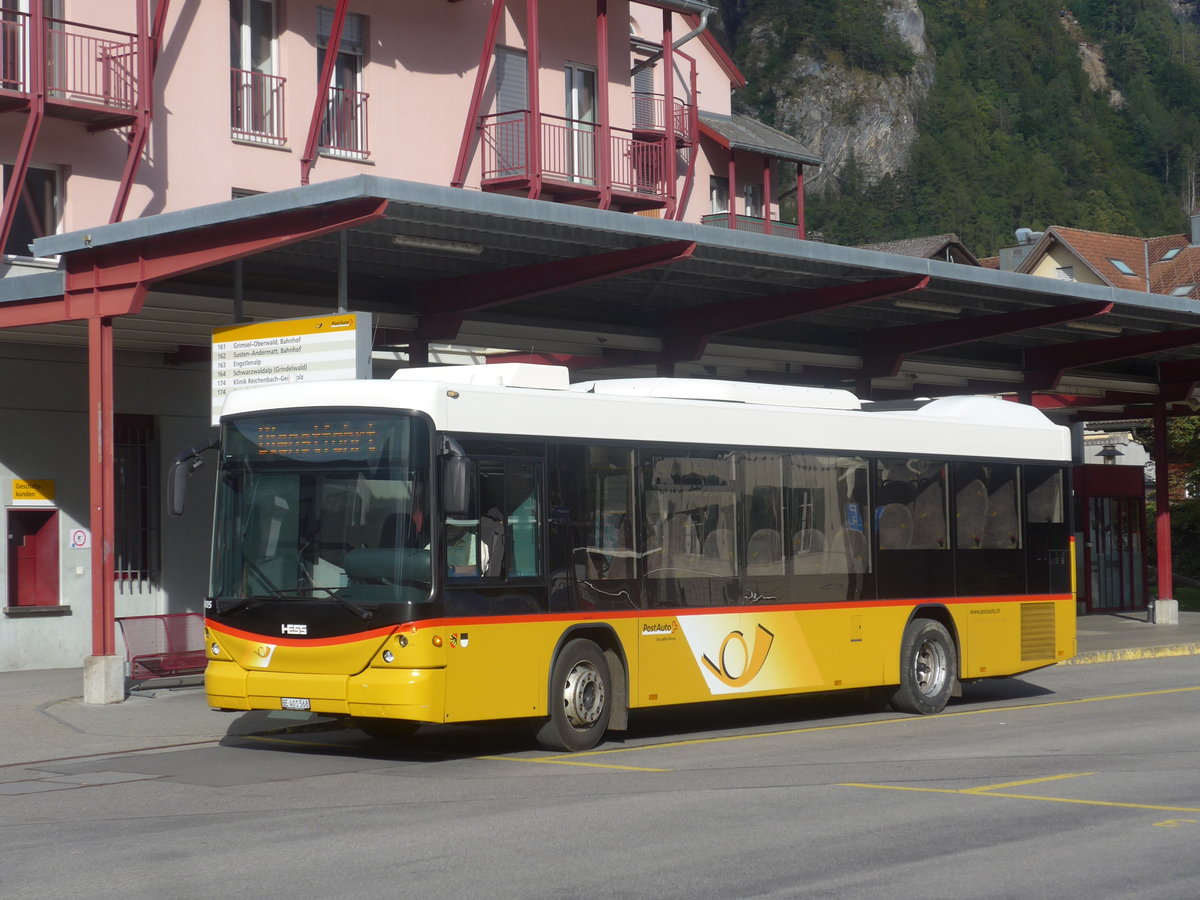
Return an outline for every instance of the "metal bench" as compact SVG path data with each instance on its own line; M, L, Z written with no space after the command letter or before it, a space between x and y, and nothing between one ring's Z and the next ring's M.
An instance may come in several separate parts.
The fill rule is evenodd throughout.
M204 645L204 618L198 613L168 614L122 617L117 619L125 644L129 678L134 681L202 674L206 665Z

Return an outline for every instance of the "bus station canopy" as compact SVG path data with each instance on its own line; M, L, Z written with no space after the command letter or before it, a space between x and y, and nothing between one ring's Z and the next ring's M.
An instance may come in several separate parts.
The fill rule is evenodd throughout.
M1066 421L1148 416L1157 403L1169 414L1188 414L1195 384L1200 381L1200 306L1188 299L1075 283L928 259L371 176L357 176L38 239L32 245L37 256L59 258L58 270L0 281L0 340L87 345L89 316L111 318L114 349L160 353L181 364L207 362L212 328L236 321L326 314L340 308L373 313L376 350L394 349L424 360L430 343L485 348L497 359L551 362L569 366L579 379L659 373L847 388L868 399L912 399L966 393L1011 394ZM129 306L106 304L115 285L135 285Z

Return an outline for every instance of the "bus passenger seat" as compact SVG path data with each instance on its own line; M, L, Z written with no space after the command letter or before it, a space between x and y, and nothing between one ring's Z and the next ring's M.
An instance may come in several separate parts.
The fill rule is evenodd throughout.
M880 512L878 524L879 534L879 549L886 550L908 549L912 536L912 516L907 505L896 503L889 503L883 507Z
M747 550L747 574L779 574L783 555L782 550L782 540L778 531L766 528L757 530L751 535Z

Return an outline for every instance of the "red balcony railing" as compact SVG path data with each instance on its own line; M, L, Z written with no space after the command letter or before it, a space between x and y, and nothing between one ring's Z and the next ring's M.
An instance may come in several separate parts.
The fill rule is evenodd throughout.
M638 140L631 132L613 129L611 136L613 173L612 184L614 189L631 193L665 196L664 164L662 144L658 142Z
M320 146L323 151L333 154L363 158L369 155L368 131L368 94L330 86L320 132Z
M767 233L764 218L742 215L736 215L734 221L734 230L762 234ZM770 220L770 233L774 235L795 238L799 237L797 224ZM729 214L723 212L700 217L702 224L726 228L730 227Z
M645 92L633 92L634 128L638 131L653 131L661 133L665 131L665 95ZM673 99L674 112L672 121L675 137L686 144L694 143L695 137L690 106L684 103L678 98Z
M598 187L598 132L596 124L542 114L539 175L551 181ZM483 116L480 123L483 150L482 179L484 183L529 178L534 174L529 157L531 112L525 110ZM661 142L641 140L633 130L609 128L610 168L608 183L614 191L665 197L663 150Z
M99 26L88 25L55 18L45 18L45 33L39 37L43 42L46 70L47 99L52 103L79 104L119 111L133 111L139 104L138 63L138 40L135 34ZM0 15L0 90L26 93L31 90L30 63L32 56L30 43L34 38L30 31L30 13L4 9Z
M483 116L480 123L482 154L482 180L486 182L502 179L529 177L531 168L528 157L529 147L528 137L530 117L529 111L514 111Z
M47 83L50 98L98 104L109 108L128 110L134 109L138 102L138 47L136 35L97 26L82 25L58 19L47 19L46 47Z
M232 136L236 139L282 146L286 140L284 128L284 91L285 79L281 77L242 69L231 69L231 118Z

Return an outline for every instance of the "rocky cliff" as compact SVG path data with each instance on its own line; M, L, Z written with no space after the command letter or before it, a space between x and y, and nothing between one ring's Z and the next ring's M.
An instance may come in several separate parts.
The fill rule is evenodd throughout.
M869 183L904 169L917 136L921 109L935 78L934 59L926 40L924 16L916 0L881 0L886 28L911 51L912 63L905 72L882 74L849 64L844 53L835 52L809 52L802 48L779 61L784 38L772 17L747 15L744 4L730 3L725 6L727 32L737 33L742 68L751 83L770 78L774 87L769 110L755 97L749 98L746 111L791 134L824 159L826 164L809 180L808 192L817 196L837 191L838 177L852 157Z

